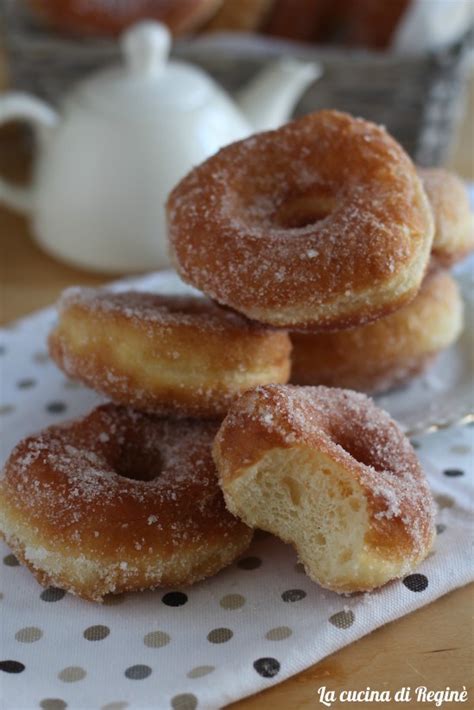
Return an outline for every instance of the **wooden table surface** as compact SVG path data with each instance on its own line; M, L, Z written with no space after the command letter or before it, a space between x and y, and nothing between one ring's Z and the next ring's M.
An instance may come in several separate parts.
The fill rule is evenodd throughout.
M277 710L324 707L318 703L317 690L323 685L332 690L364 689L368 686L375 689L395 691L403 686L425 685L431 689L441 689L448 686L454 689L468 688L470 701L461 707L474 708L473 669L474 665L473 634L474 584L451 593L431 604L395 622L389 624L327 658L298 675L259 694L234 704L235 710L249 710L269 708ZM26 221L15 213L0 208L1 322L7 322L53 302L62 289L72 284L94 285L103 283L109 277L87 274L68 267L47 256L34 244ZM471 87L467 113L451 165L464 177L474 180L474 138L472 130L474 115L474 92ZM8 128L0 131L0 173L15 177L24 177L27 157L15 131ZM344 710L350 705L336 701L331 708ZM401 708L400 704L386 703L383 708Z

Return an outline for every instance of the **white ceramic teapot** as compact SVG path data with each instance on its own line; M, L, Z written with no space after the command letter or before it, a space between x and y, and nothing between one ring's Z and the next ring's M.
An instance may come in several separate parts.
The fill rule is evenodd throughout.
M27 94L9 93L0 98L0 122L15 119L29 120L37 128L38 152L32 183L29 187L12 186L0 178L0 201L29 215L38 242L51 254L78 267L105 272L129 272L167 267L168 259L164 206L168 192L187 171L224 145L247 136L256 131L275 127L285 121L299 95L320 73L317 65L292 61L280 61L267 68L240 94L237 105L198 67L179 61L168 61L170 34L164 25L145 21L129 29L122 38L125 65L107 69L80 83L62 103L59 113L41 101Z

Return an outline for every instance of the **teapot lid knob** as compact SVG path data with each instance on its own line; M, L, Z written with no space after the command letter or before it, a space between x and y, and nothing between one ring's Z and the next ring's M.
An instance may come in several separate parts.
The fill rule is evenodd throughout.
M143 21L132 26L121 36L121 45L125 55L127 66L132 72L140 74L152 74L159 70L167 61L171 46L171 36L167 27L162 23L151 21Z

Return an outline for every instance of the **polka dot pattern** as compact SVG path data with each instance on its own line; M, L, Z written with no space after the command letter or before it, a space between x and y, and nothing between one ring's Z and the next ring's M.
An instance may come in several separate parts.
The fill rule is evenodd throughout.
M241 696L277 683L285 675L318 661L321 657L367 633L388 619L403 616L463 583L472 561L459 519L466 520L465 496L472 488L472 430L458 429L414 437L417 452L426 468L438 504L437 537L433 553L410 574L370 595L353 595L343 598L319 587L308 579L293 550L268 534L257 534L249 550L216 577L189 587L108 596L102 605L85 602L54 586L45 589L39 585L3 542L0 546L3 571L1 585L3 635L0 682L7 707L14 707L21 686L23 706L45 710L92 707L103 710L139 710L157 705L172 709L222 707L229 701L227 688L232 687ZM0 415L5 451L23 435L84 413L98 402L97 395L60 373L45 351L45 336L53 320L52 313L28 333L21 323L8 333L0 331L0 353L6 373L0 398ZM240 661L236 681L236 659Z
M228 628L221 627L211 630L207 636L208 641L214 644L219 644L224 643L230 640L233 636L232 630Z
M421 592L425 591L428 586L428 578L423 574L416 573L407 576L403 579L403 583L410 591L415 592Z
M109 636L110 630L107 626L103 625L94 625L96 626L91 626L86 629L83 634L84 638L89 641L99 641L103 640Z
M278 660L274 658L260 658L255 661L253 665L255 669L259 675L265 678L272 678L278 674L280 670L280 664Z
M77 682L83 680L86 676L86 671L82 667L76 666L69 666L60 671L58 678L62 681L66 683L72 683Z
M43 601L48 602L55 602L59 601L65 597L66 593L64 590L57 588L53 587L49 587L42 592L40 596Z
M169 635L162 631L154 631L146 634L144 638L144 643L147 647L152 648L160 648L165 646L169 644L171 639Z
M40 640L43 634L42 630L36 627L26 627L17 631L15 635L16 640L22 643L32 643Z
M152 670L148 665L138 664L137 665L131 666L125 670L125 675L128 679L135 680L142 680L150 676L152 672Z
M197 706L198 702L196 696L189 693L177 695L172 698L171 703L173 710L194 710Z

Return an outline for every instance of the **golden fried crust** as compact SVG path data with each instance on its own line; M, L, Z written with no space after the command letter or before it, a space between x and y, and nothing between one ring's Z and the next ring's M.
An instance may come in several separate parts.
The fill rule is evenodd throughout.
M274 0L224 0L220 8L203 29L204 32L236 31L245 32L250 32L256 30L261 26L273 4Z
M246 393L233 404L216 437L213 453L228 508L249 525L268 530L294 545L309 575L321 584L336 591L357 591L370 589L406 573L427 555L432 544L434 513L432 498L421 467L409 442L391 418L364 395L350 391L320 387L302 387L270 385ZM318 541L322 531L320 558L316 561ZM342 539L335 539L338 521ZM340 564L333 568L333 560L340 560Z
M423 169L419 168L418 170L433 211L435 223L435 232L432 249L432 255L442 266L450 266L462 259L474 249L474 216L470 208L469 197L465 184L458 176L446 170L433 168Z
M438 353L456 341L463 328L463 304L457 283L446 271L435 269L428 273L418 294L412 302L392 314L373 323L353 329L330 333L295 333L291 335L293 345L291 382L302 385L324 385L348 388L373 393L380 393L402 384L421 372L431 363Z
M218 425L214 422L161 419L112 405L104 405L83 418L64 425L55 426L22 441L11 454L0 482L0 530L9 545L41 583L59 586L84 598L100 601L105 594L164 586L189 584L212 574L233 561L249 544L252 531L226 511L211 454L211 446Z
M232 399L243 391L261 383L286 382L289 376L291 343L287 334L256 324L203 298L190 296L170 296L133 292L116 294L92 289L74 289L66 291L59 304L59 322L48 339L51 356L63 371L109 397L115 402L153 413L211 418L225 414Z
M427 198L415 169L406 153L381 127L336 111L321 111L292 122L275 131L262 133L226 147L189 173L173 190L167 204L170 240L177 268L184 279L219 301L261 322L298 329L331 330L363 324L395 310L415 297L426 269L433 236L433 219Z
M76 34L107 35L118 35L135 22L148 18L164 22L175 36L198 29L220 5L221 0L134 0L134 2L122 3L117 8L116 3L91 2L87 4L81 0L27 0L36 12L50 24L60 30Z

